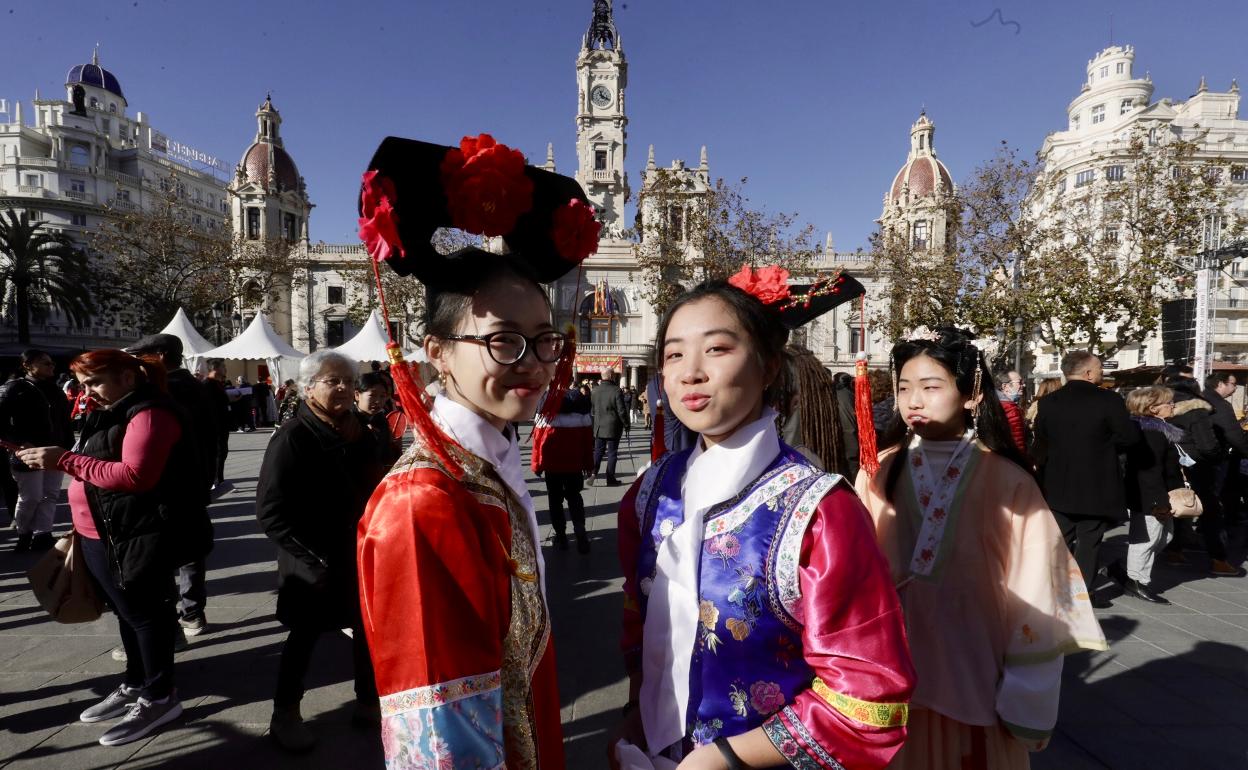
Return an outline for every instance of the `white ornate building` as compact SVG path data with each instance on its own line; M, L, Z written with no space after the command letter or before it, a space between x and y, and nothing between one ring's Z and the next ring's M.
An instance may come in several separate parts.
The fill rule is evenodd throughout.
M118 78L100 65L97 51L90 63L73 66L67 74L65 99L44 99L37 92L28 113L22 100L15 101L5 123L0 123L0 209L25 212L83 243L88 232L99 225L107 206L119 211L144 206L163 196L164 188L176 189L195 223L209 230L223 227L229 210L226 186L218 171L224 167L216 160L164 135L153 126L148 113L132 114ZM93 324L77 328L56 311L31 319L32 344L55 352L117 344L134 339L138 331L118 325ZM10 318L0 328L0 350L16 353L16 323Z
M1088 61L1080 92L1067 107L1067 128L1048 134L1041 150L1045 173L1062 175L1073 193L1079 187L1109 185L1122 179L1130 135L1143 130L1149 142L1164 142L1176 137L1198 143L1197 162L1219 159L1224 165L1220 178L1230 189L1232 199L1224 220L1248 218L1248 122L1239 118L1240 88L1232 79L1226 92L1211 91L1202 76L1194 94L1180 102L1166 97L1153 102L1154 86L1149 74L1139 77L1134 70L1135 54L1132 46L1110 46ZM1229 265L1218 275L1214 293L1214 357L1230 363L1248 363L1248 261L1240 260ZM1121 369L1164 363L1159 333L1155 333L1141 344L1130 346L1116 354L1109 365ZM1031 345L1038 373L1058 370L1058 353L1037 340ZM1114 222L1105 223L1106 242L1117 241Z

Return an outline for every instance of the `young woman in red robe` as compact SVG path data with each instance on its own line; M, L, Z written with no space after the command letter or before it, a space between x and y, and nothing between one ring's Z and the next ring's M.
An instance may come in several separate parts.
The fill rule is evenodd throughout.
M564 764L550 619L544 591L544 570L533 503L527 490L513 423L533 417L569 342L552 324L551 307L541 283L558 279L596 248L597 225L580 186L570 179L524 165L520 155L483 134L452 148L393 138L385 140L370 164L361 198L361 232L373 256L417 277L428 287L425 351L443 386L441 394L429 401L399 362L396 378L405 409L417 428L415 439L373 495L359 528L358 556L362 613L381 700L383 746L388 768L562 768ZM471 248L442 256L428 243L436 226L503 236L512 253L502 256Z

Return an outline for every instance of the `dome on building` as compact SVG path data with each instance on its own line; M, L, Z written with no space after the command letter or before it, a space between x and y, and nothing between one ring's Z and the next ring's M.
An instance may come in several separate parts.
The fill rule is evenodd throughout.
M69 70L66 81L66 85L81 84L100 88L114 94L123 99L125 98L118 80L112 73L100 66L97 53L93 55L92 63L76 65Z
M943 194L952 194L954 187L950 173L943 163L937 159L933 143L935 126L923 111L911 129L911 148L906 162L897 173L891 186L888 200L894 203L900 201L903 189L908 189L911 200L932 195L939 190Z
M936 180L938 179L944 194L952 194L953 184L950 173L942 162L930 155L909 160L898 172L891 187L890 198L896 203L901 197L903 187L908 187L911 197L916 198L933 194L936 188Z
M247 180L263 185L267 184L271 168L279 188L287 190L298 190L300 176L292 158L283 148L267 142L255 142L244 155L241 164Z

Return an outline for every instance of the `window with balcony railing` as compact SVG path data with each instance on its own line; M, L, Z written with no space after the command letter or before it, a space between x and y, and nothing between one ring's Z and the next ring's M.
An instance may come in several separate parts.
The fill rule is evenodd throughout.
M1081 171L1076 174L1075 185L1076 188L1091 184L1094 180L1095 170L1090 170Z
M1107 181L1113 182L1122 181L1124 178L1124 165L1112 165L1105 168L1105 177Z

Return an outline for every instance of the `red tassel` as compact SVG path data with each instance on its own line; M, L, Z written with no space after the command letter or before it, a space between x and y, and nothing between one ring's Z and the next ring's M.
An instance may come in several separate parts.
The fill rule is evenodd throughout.
M652 423L653 427L652 436L652 444L651 461L656 462L666 453L663 408L655 404L652 408Z
M871 389L868 374L867 358L865 352L859 354L856 363L855 396L855 406L858 428L860 466L869 476L873 476L880 467L878 453L872 405Z
M425 390L425 384L416 367L405 361L397 343L391 342L386 346L391 365L390 372L400 404L416 432L454 478L462 478L463 470L447 449L447 444L455 443L436 425L431 416L432 403Z

